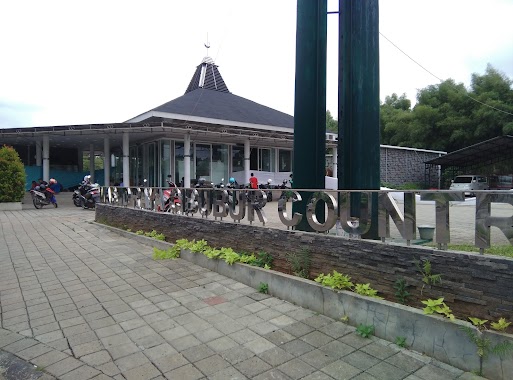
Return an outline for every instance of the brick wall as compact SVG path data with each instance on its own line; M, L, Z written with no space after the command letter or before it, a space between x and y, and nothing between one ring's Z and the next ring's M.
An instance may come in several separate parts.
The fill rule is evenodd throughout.
M381 181L396 185L402 185L408 183L417 183L424 184L425 180L425 162L435 158L439 157L439 153L419 150L397 148L395 147L381 146L380 151L380 173ZM431 179L432 183L431 186L437 185L438 179L437 173L432 173Z
M418 247L390 245L368 240L352 240L320 234L281 230L194 217L190 217L98 204L96 210L96 221L125 229L149 231L154 229L165 235L167 241L173 242L180 238L208 240L209 245L216 247L230 247L237 251L255 252L264 251L274 255L274 269L290 273L290 268L286 261L287 253L308 249L312 255L311 279L323 272L327 273L335 270L350 275L354 283L369 283L386 299L396 301L393 285L397 279L403 278L412 286L408 289L411 294L409 305L422 308L421 299L444 297L447 303L459 318L464 319L470 316L493 320L503 317L513 321L513 293L510 288L513 283L513 259L447 251L441 251ZM421 297L422 277L417 271L414 262L420 259L429 259L432 264L432 274L442 274L442 284L431 286L426 284Z

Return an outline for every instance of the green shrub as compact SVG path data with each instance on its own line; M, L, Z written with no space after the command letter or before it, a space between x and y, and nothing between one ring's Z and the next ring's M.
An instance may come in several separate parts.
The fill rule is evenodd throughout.
M11 147L4 145L0 150L0 202L20 202L24 197L26 177L25 173L24 166L17 152Z

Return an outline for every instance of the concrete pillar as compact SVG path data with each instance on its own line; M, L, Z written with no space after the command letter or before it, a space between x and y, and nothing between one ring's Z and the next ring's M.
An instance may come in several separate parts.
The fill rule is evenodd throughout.
M92 144L90 144L89 155L89 173L91 177L90 179L91 183L95 183L95 154L94 145Z
M190 187L191 175L190 177L191 169L191 138L189 133L187 133L184 137L184 187L187 187L186 188ZM178 177L175 181L179 181Z
M104 185L106 186L110 186L110 171L111 167L110 148L110 144L109 137L105 137L104 140Z
M338 178L338 149L337 147L333 147L333 176L334 178Z
M249 138L244 141L244 176L245 174L244 184L248 183L249 182L250 174L250 142Z
M50 173L49 175L50 170L49 153L49 136L44 134L43 139L43 149L42 153L43 165L43 180L47 182L48 182L50 178Z
M127 132L123 132L123 147L122 145L123 153L122 151L123 157L123 185L126 187L130 186L129 160L129 133Z
M42 166L42 142L40 141L36 141L36 166Z

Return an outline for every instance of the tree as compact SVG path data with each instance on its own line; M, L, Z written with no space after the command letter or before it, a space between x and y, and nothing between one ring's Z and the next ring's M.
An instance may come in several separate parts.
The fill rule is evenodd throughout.
M4 145L0 150L0 202L19 202L23 199L25 186L26 177L24 167L17 152L11 147Z
M334 119L329 110L327 110L326 113L326 130L327 132L336 133L338 134L338 124L337 120Z
M488 139L506 134L513 134L513 81L488 64L484 75L472 74L471 85L468 90L462 83L457 83L451 79L446 80L438 84L428 86L418 92L416 105L411 109L411 103L404 94L399 97L395 93L385 98L380 110L380 121L381 141L385 144L430 149L451 152Z

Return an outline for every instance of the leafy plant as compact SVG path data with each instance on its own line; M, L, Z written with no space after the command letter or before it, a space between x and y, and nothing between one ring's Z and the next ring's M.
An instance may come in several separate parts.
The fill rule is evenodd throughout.
M264 294L268 294L269 288L267 283L265 283L261 282L259 285L259 292Z
M407 304L409 296L412 295L406 290L409 286L406 282L406 280L402 278L396 280L394 284L394 288L396 291L394 294L398 301L402 304Z
M425 314L432 314L437 313L445 316L451 320L455 320L455 316L452 313L451 309L443 302L444 298L443 297L435 300L433 299L428 299L420 302L427 306L423 310Z
M432 268L430 260L424 259L420 262L415 260L415 264L417 269L422 276L423 285L421 291L421 295L426 284L434 285L442 282L441 275L432 273Z
M356 333L363 337L364 338L369 338L374 332L374 326L372 325L367 325L361 324L357 326Z
M26 176L24 166L16 150L12 147L4 145L4 146L0 148L0 202L19 202L24 198Z
M252 265L263 267L267 264L270 267L266 269L268 269L272 266L273 260L273 256L268 253L261 251L256 254L256 260L253 261Z
M130 232L131 232L133 231L129 228L125 231Z
M204 255L211 259L217 259L221 257L222 252L220 249L216 249L211 247L207 247L203 252Z
M488 321L488 320L479 319L479 318L468 317L468 318L476 328L480 331L484 330L487 327L485 326Z
M498 322L493 322L491 323L491 327L495 330L500 331L504 331L511 323L512 322L507 322L505 318L500 318Z
M340 318L341 322L348 324L346 323L349 323L349 317L348 315L344 315Z
M400 347L405 348L406 346L406 337L398 336L397 336L395 340L395 344Z
M203 238L202 240L196 241L192 241L188 248L191 252L200 253L204 253L209 247L207 241L206 242Z
M322 273L313 281L315 281L325 286L328 286L334 289L350 289L353 287L353 283L350 281L350 277L342 274L333 269L333 274L329 274L325 275Z
M148 232L144 233L145 236L153 238L157 240L164 241L165 239L165 238L164 234L160 233L159 233L155 230L150 231L152 232Z
M138 235L144 235L144 231L140 230L139 230L135 232L137 236Z
M271 268L271 266L267 264L266 265L265 263L263 268L267 270L270 270Z
M170 249L164 250L158 249L157 247L153 247L153 258L154 260L173 259L178 258L180 254L180 247L176 245L173 245L175 246L168 248Z
M239 262L248 264L252 265L255 262L256 258L253 254L249 255L245 254L241 254Z
M365 284L356 284L354 290L355 293L366 296L381 299L383 298L377 295L378 291L372 288L371 288L369 283Z
M290 267L292 273L297 276L304 278L308 278L311 265L311 255L310 250L304 248L297 252L291 252L286 255L286 259Z
M221 250L220 258L224 258L225 262L231 265L235 262L239 261L241 259L240 258L239 254L235 252L232 248L226 248L222 247Z

